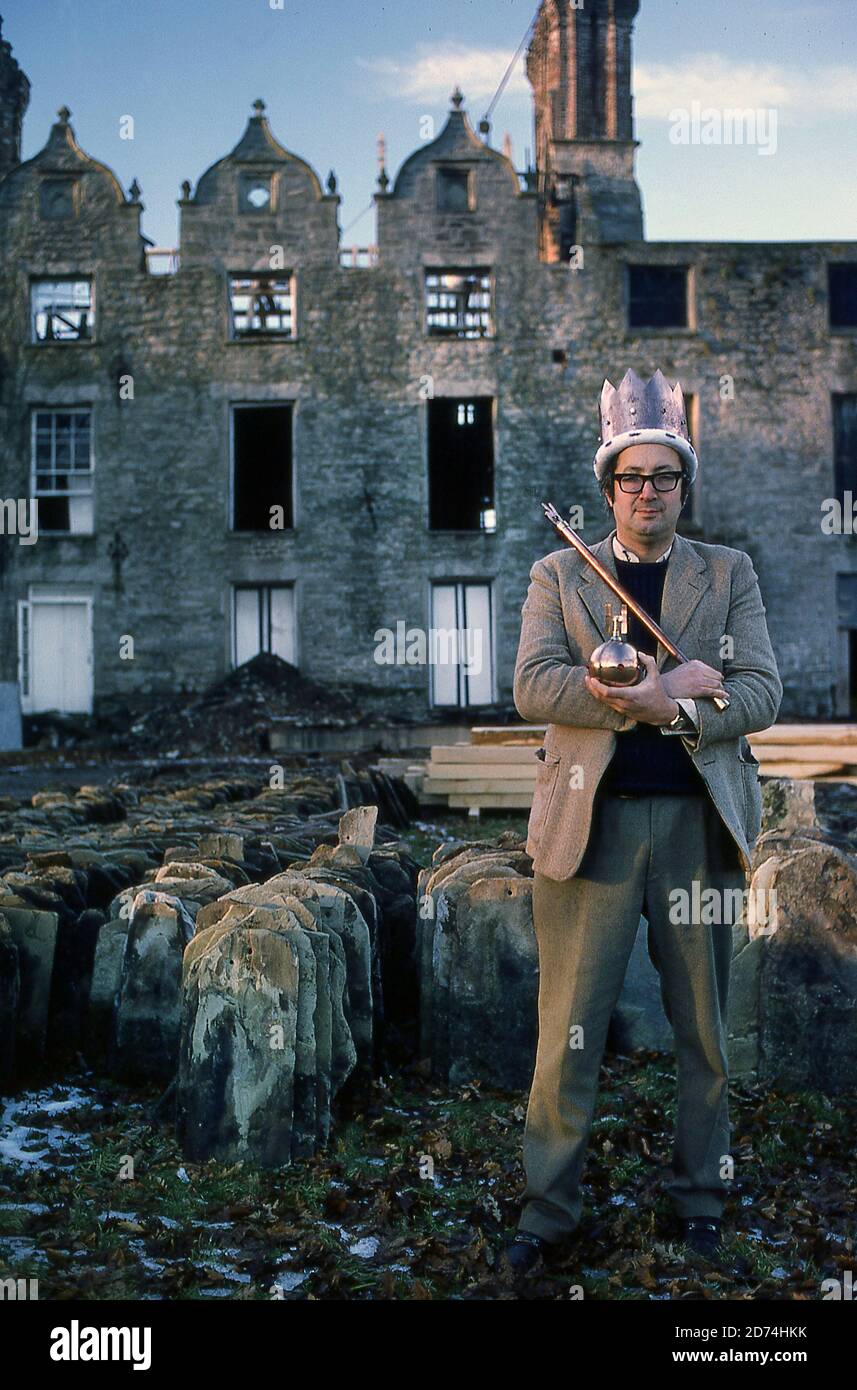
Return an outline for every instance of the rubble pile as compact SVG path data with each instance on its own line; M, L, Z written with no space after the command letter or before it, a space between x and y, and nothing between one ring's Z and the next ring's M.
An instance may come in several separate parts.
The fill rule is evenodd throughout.
M43 747L97 746L135 756L164 754L164 750L181 750L183 755L226 753L237 756L268 751L271 727L344 729L414 723L414 691L407 689L341 681L324 685L305 676L298 668L270 653L261 653L200 693L178 690L164 700L116 698L101 701L96 717L44 715L27 717L28 742Z
M391 827L378 823L378 806L335 807L340 788L319 778L299 776L274 789L243 779L213 779L198 785L40 793L5 817L0 846L0 1073L3 1083L79 1057L126 1082L173 1086L180 1134L188 1156L245 1158L263 1165L284 1163L327 1142L332 1101L350 1077L365 1079L415 1048L409 1033L416 1015L416 884L419 867Z

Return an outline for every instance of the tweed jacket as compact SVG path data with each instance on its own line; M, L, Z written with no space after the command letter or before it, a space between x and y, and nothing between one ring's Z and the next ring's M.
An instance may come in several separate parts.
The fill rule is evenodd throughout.
M538 559L531 569L514 676L513 702L524 721L548 724L540 755L526 844L536 872L560 882L576 874L588 841L596 790L620 737L638 723L591 696L583 683L589 655L608 635L604 603L613 597L604 582L571 546ZM740 550L690 540L676 533L665 580L659 624L689 659L699 659L721 671L731 704L720 712L710 698L696 698L700 734L682 739L724 823L736 843L745 872L750 872L752 848L762 826L758 764L744 735L769 727L776 719L783 690L769 636L757 576L750 557ZM591 548L602 563L618 578L611 534ZM659 643L655 665L665 673L679 664Z

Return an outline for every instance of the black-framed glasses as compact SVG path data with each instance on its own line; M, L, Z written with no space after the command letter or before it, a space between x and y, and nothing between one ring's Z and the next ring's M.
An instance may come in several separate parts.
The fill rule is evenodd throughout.
M668 492L673 491L684 474L683 470L677 471L666 471L645 475L633 472L618 473L614 475L616 481L623 492L633 494L641 492L646 481L652 482L656 492Z

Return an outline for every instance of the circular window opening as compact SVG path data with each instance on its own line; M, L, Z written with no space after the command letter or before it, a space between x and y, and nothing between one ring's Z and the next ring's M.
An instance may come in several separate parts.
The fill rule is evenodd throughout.
M251 188L247 194L247 200L254 208L259 209L267 205L270 201L270 188L262 183Z

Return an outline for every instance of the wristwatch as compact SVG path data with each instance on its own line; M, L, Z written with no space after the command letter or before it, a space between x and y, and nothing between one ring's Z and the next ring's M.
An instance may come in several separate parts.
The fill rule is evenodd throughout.
M661 732L665 734L697 733L697 725L689 713L686 702L677 699L678 712L670 722L665 725L660 726Z

